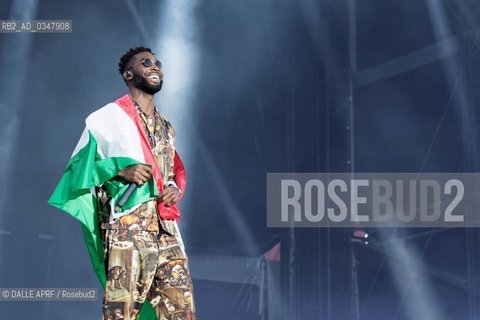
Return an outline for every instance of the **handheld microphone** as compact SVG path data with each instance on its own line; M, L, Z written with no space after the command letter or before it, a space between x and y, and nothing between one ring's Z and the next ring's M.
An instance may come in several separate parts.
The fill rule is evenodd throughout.
M131 183L126 190L122 195L117 204L115 207L116 212L120 211L123 206L128 200L135 190L137 189L138 185L135 183Z

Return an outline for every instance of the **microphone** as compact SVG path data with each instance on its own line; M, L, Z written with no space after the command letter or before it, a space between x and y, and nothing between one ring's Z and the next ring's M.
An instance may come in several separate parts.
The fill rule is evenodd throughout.
M138 185L135 183L131 183L126 190L122 195L117 204L115 207L116 212L120 211L123 206L128 200L135 190L137 189Z

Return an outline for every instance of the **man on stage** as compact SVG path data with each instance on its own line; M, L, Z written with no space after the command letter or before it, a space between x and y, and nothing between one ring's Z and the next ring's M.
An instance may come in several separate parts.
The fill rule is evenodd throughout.
M103 319L154 319L156 315L160 319L196 319L191 278L184 247L177 224L180 214L176 205L185 191L186 179L184 167L175 149L175 133L171 124L155 107L154 96L161 89L163 82L162 65L149 48L137 47L128 50L120 59L119 70L129 89L128 94L92 113L86 120L86 127L59 184L48 203L69 213L81 222L88 250L96 272L105 289L103 304ZM120 201L126 190L135 189L125 204Z

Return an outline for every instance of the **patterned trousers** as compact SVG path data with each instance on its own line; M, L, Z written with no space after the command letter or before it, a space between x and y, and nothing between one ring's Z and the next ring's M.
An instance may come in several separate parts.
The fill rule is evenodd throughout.
M107 281L103 303L103 320L133 320L137 318L146 298L152 304L159 320L195 320L195 310L192 283L183 243L176 227L172 235L161 231L157 232L138 230L106 230L105 243L107 270Z

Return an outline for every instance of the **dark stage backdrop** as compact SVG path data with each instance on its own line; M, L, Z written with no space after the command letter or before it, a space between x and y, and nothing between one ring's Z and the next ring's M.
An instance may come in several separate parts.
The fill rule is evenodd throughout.
M478 319L478 235L475 230L450 230L433 233L429 230L369 230L375 246L351 244L351 230L275 229L266 227L266 172L350 172L452 172L477 170L478 99L480 56L478 36L479 5L475 1L279 0L114 1L6 0L0 3L0 19L72 19L74 32L63 34L0 34L0 133L2 140L0 148L0 287L99 288L84 245L80 227L74 219L46 205L83 130L85 116L127 92L117 69L118 58L129 48L140 45L151 47L165 66L165 82L156 104L176 128L178 150L183 156L189 183L181 205L183 217L180 225L188 252L194 255L258 257L281 242L279 290L281 311L264 306L257 286L194 278L199 320L234 319L267 319L276 313L285 319ZM95 302L0 302L1 319L99 319L102 298ZM414 248L421 263L414 267L397 260L390 239L399 239L405 247ZM417 291L415 276L424 280L427 290Z

